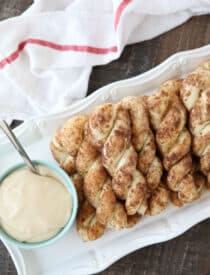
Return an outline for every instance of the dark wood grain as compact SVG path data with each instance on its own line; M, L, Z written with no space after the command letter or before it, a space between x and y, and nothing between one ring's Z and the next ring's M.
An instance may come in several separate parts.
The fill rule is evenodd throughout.
M100 273L102 275L136 275L186 275L190 274L195 275L210 275L210 219L197 225L181 236L165 243L150 246L137 251L125 257L114 264L106 270ZM126 78L137 75L150 69L160 63L175 52L191 49L205 45L210 42L210 16L202 16L191 19L183 25L152 40L126 47L121 57L117 60L105 66L99 66L93 69L90 80L88 92L89 94L106 84L117 80ZM4 1L0 0L0 19L4 19L8 17L20 14L25 8L31 4L31 0L13 0ZM12 261L5 248L0 243L0 275L17 275Z
M88 93L90 93L108 83L130 77L135 76L148 70L159 64L173 54L180 51L187 50L203 46L210 42L210 16L203 16L199 17L194 17L186 23L154 39L126 47L122 55L119 59L104 66L98 66L94 68L90 79Z

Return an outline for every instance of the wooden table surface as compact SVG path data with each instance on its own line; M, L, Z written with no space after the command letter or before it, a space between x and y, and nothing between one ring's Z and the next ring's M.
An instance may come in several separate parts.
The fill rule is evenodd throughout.
M181 274L202 275L206 275L210 274L210 220L207 220L197 225L181 236L167 242L150 246L137 251L123 258L99 274L107 275L122 274L131 275L176 275ZM99 66L94 69L90 80L88 92L89 93L106 84L117 80L126 78L137 75L150 69L160 63L175 52L196 48L210 43L210 16L201 16L193 18L183 25L152 40L126 47L120 59L105 66ZM4 19L19 14L30 5L31 0L0 0L0 19ZM11 259L3 245L0 243L0 275L17 275Z

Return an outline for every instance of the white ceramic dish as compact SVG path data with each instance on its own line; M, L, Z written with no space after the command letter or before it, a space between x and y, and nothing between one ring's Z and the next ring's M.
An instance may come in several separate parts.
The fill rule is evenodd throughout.
M34 275L41 274L46 275L75 274L90 274L99 272L106 268L114 262L131 252L148 245L166 241L175 237L181 234L197 223L210 217L210 192L205 191L200 199L193 203L185 206L180 209L170 205L166 211L157 216L143 218L141 222L133 228L119 231L107 230L106 234L100 239L96 241L87 243L83 243L77 235L75 227L72 228L69 233L56 243L48 247L39 249L32 251L19 249L4 242L12 257L17 269L19 275ZM192 70L198 65L207 60L210 60L210 46L206 46L195 50L177 53L155 68L139 76L127 80L115 82L100 89L90 96L83 100L73 105L62 112L52 115L44 116L26 122L16 129L16 133L25 147L28 153L35 159L53 160L49 148L49 140L54 131L58 127L70 116L80 113L88 113L91 108L102 103L109 101L116 101L127 95L134 95L149 94L153 93L162 82L169 79L182 76ZM0 136L0 152L1 158L0 167L1 171L7 168L20 160L19 157L7 141L5 137Z

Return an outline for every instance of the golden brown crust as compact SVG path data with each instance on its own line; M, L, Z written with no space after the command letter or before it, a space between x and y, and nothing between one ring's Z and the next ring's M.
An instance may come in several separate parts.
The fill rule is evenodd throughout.
M178 193L176 192L170 191L170 197L171 201L174 205L178 207L182 207L184 204L185 203L181 201L178 197Z
M76 189L78 198L79 207L81 206L85 198L84 197L84 193L83 188L84 182L82 177L78 174L75 174L71 176L71 179Z
M180 185L180 191L178 194L178 200L184 203L187 203L199 198L201 194L202 190L202 189L205 184L206 179L205 178L202 174L198 172L194 172L185 176L182 180L181 184Z
M141 207L142 203L147 195L147 185L145 179L141 173L137 170L135 170L133 176L133 180L131 185L127 193L127 196L126 200L125 205L128 215L133 215L140 212ZM145 214L141 212L140 214L144 215Z
M84 115L78 115L69 119L63 126L60 130L60 137L61 143L62 145L71 156L75 157L81 144L83 140L84 134L84 127L88 119L88 116Z
M169 202L169 192L167 188L162 184L160 184L152 193L149 202L149 211L150 215L156 215L160 213L164 210L165 210Z
M89 139L94 143L92 143L97 149L101 150L107 137L111 131L112 128L114 123L116 109L114 107L113 109L113 104L109 103L104 104L98 107L90 114L89 125L88 131L91 138Z
M170 148L172 148L178 138L184 127L186 122L186 118L180 110L173 107L172 107L166 115L159 128L156 135L156 139L159 146L162 154L165 155L169 152ZM180 116L181 113L184 116Z
M136 225L140 220L142 216L138 214L134 214L136 215L128 216L127 217L127 223L126 228L130 228Z
M147 135L145 139L144 143L142 147L139 151L136 152L140 153L138 155L138 163L137 165L140 171L145 175L147 174L149 169L156 157L156 148L155 144L154 137L150 129L147 129ZM162 176L160 175L156 175L160 178ZM141 121L140 122L141 124Z
M144 145L148 135L149 125L149 123L147 111L144 105L145 104L143 98L139 97L129 96L122 99L121 104L129 113L131 121L132 135L132 142L137 152L141 151Z
M102 164L101 158L99 153L91 143L90 143L86 134L87 130L86 125L87 127L88 116L79 115L69 119L60 130L56 134L56 142L57 148L62 149L66 157L71 160L71 166L69 165L71 169L66 165L66 158L64 163L60 152L53 150L53 154L62 167L70 174L77 172L81 176L84 178L84 183L83 187L84 191L84 195L89 203L96 209L97 220L104 225L108 225L113 214L113 210L115 206L116 200L114 193L111 187L110 179L109 179L106 171ZM54 145L54 143L53 142L50 144Z
M154 95L147 97L146 98L146 102L150 117L150 121L155 131L158 129L164 117L167 113L169 107L171 103L171 94L175 94L180 91L179 90L181 85L181 80L172 80L166 82L162 84L159 92L154 94Z
M162 200L164 201L168 198L163 191L162 193L160 187L156 193L155 191L159 186L163 170L162 164L160 160L156 154L156 146L154 136L150 128L149 117L144 98L131 96L129 96L124 98L121 102L122 105L129 113L131 121L132 137L132 142L138 155L137 167L141 173L145 176L147 185L149 190L148 197L149 205L151 205L151 212L154 214L160 212L160 209L164 210L166 207L160 207L157 202L157 197L161 201L160 195L162 194L163 196ZM155 211L155 206L157 208Z
M127 215L124 207L122 203L118 202L115 205L115 206L112 217L109 222L108 226L112 228L119 229L117 230L122 229L127 227Z
M194 136L193 141L193 150L195 154L195 155L203 157L201 156L203 155L206 148L209 143L210 145L210 131L206 133L202 132L200 133L203 135Z
M191 145L191 136L188 130L187 129L183 129L183 130L178 137L175 144L172 147L166 155L163 162L165 169L168 170L180 160L181 156L186 155L189 151L189 149Z
M195 71L191 73L184 79L182 87L180 94L183 102L190 113L189 120L189 126L194 138L193 143L193 150L196 155L200 157L200 161L201 171L206 175L208 180L208 184L210 185L210 160L209 162L210 156L210 63L209 61L198 67Z
M102 224L107 225L109 225L108 224L112 218L114 208L116 203L116 199L114 193L112 189L111 182L107 175L107 174L102 164L100 156L92 165L85 176L84 181L84 190L85 196L91 205L95 207L96 209L96 214L98 219Z
M62 145L61 143L60 136L60 131L58 130L53 137L50 143L50 148L54 158L59 163L60 167L66 171L70 175L76 172L75 163L75 159L71 156L68 153Z
M157 187L160 182L160 179L162 175L162 165L159 159L156 155L156 147L154 137L152 132L150 128L148 113L145 104L144 98L138 97L129 96L124 98L121 102L122 105L129 113L131 121L132 139L133 144L138 155L138 159L137 166L140 172L145 176L147 180L148 186L152 191Z
M105 226L103 225L97 220L96 213L95 209L86 201L85 201L80 209L78 213L77 220L77 231L80 237L83 241L91 241L95 240L99 238L104 234L105 230Z
M128 191L130 188L132 184L133 178L133 174L136 169L135 164L137 161L137 155L133 147L131 145L124 153L118 165L119 168L116 171L113 176L112 183L113 189L115 193L120 199L125 200L127 196Z
M85 136L78 150L78 152L76 158L76 168L79 174L81 174L82 176L86 176L85 175L89 170L94 161L98 158L99 154L97 150L92 145L88 140Z
M146 99L148 109L150 114L152 126L156 132L156 140L160 151L163 157L163 163L165 168L168 172L167 181L168 186L173 192L177 192L177 194L172 193L172 200L177 205L181 205L184 203L193 201L199 194L199 190L196 185L194 177L189 173L193 170L192 157L190 153L191 141L191 137L189 132L186 128L187 118L186 110L179 97L179 91L183 82L179 80L171 80L162 85L158 93Z
M100 156L97 160L95 160L85 176L84 183L84 192L85 196L91 205L93 205L96 209L100 199L100 194L102 190L102 188L107 178L107 174L102 164Z
M57 130L57 131L53 137L50 144L50 148L53 155L56 160L65 171L70 175L76 172L76 156L83 140L84 134L84 127L87 121L88 117L84 115L78 115L76 116L71 118L65 123L61 129Z
M178 191L180 187L181 181L184 177L190 173L192 169L192 159L190 154L188 153L183 159L178 162L168 171L167 182L168 185L170 189L174 191Z
M114 209L115 209L116 203L116 198L114 194L112 188L111 181L108 177L105 183L104 183L100 194L99 203L97 209L97 216L100 222L105 225L109 225L108 224L112 218Z
M116 170L118 163L123 155L125 150L129 147L130 143L131 132L130 125L130 121L128 113L119 105L117 105L117 106L113 104L113 109L116 109L116 112L113 111L113 113L116 113L116 117L112 128L108 135L103 147L102 152L103 165L112 176L113 176Z
M90 116L88 131L90 140L93 145L96 144L96 146L102 153L102 159L103 165L109 173L112 178L112 185L116 195L121 199L125 200L125 207L129 215L133 215L137 213L140 208L142 203L145 202L144 198L147 192L147 188L145 180L142 174L136 170L137 160L136 153L132 144L131 143L131 124L129 114L122 104L113 104L105 104L98 107L94 110ZM105 125L103 128L103 122ZM145 214L142 211L141 214Z
M159 158L157 157L155 157L148 170L146 176L146 180L150 190L151 191L155 190L159 186L161 178L163 171L163 167L161 162Z

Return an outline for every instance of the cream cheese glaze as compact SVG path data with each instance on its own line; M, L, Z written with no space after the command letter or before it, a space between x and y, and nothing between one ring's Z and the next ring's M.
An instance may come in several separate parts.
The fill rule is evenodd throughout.
M57 234L65 225L70 217L72 208L72 198L70 193L66 187L55 173L45 166L37 166L42 176L37 175L33 173L28 169L24 167L13 172L2 181L0 185L0 222L1 226L7 233L18 241L31 242L37 242L46 240Z

